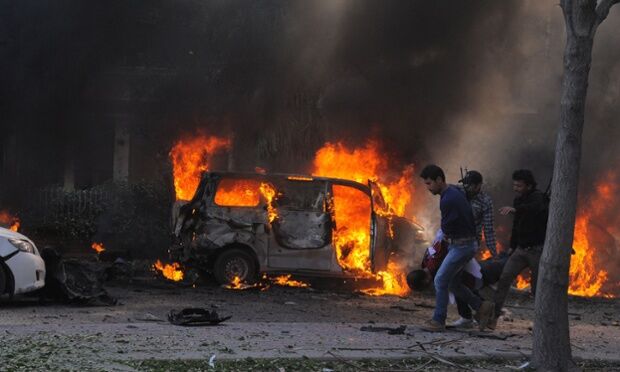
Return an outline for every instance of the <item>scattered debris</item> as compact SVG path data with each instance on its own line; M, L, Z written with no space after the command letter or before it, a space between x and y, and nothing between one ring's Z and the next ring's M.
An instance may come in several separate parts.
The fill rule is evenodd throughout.
M180 311L172 310L169 312L168 317L169 322L175 325L190 326L210 326L217 325L231 318L232 316L221 317L214 311L210 311L203 308L187 308Z
M208 363L211 368L215 368L215 362L216 356L214 353L209 359Z
M360 329L361 331L370 332L387 332L387 334L392 335L400 335L404 334L407 327L405 325L401 325L401 326L395 328L387 327L364 326L363 325Z
M406 307L399 305L394 305L389 307L392 309L395 309L406 312L415 312L420 310L410 308L406 308Z
M96 262L83 261L79 261L75 259L65 259L53 248L47 247L42 250L41 255L45 262L46 270L46 284L41 293L41 299L51 299L86 306L111 306L116 304L117 300L111 297L103 287L103 283L105 278L105 268Z

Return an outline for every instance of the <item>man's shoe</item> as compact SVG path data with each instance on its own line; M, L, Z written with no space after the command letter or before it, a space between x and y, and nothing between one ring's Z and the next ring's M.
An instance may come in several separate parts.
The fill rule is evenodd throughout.
M490 330L495 330L497 326L497 323L499 318L494 316L488 321L487 328L492 329Z
M445 331L445 325L436 321L432 319L427 321L420 327L423 331L432 332L441 332Z
M479 309L476 314L476 319L479 324L479 330L482 331L486 328L490 320L494 317L495 303L490 301L483 301Z
M450 325L455 328L460 329L472 329L474 326L474 320L472 319L466 319L461 317L457 320L451 323Z

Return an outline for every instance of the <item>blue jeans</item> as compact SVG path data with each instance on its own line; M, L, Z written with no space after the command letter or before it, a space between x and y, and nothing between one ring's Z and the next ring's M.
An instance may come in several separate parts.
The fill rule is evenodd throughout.
M481 304L481 299L471 292L469 288L462 283L461 273L464 266L475 256L477 249L477 243L474 240L470 243L454 245L449 245L448 252L437 273L434 280L436 295L436 304L433 316L433 320L444 325L447 315L447 308L449 301L449 292L451 291L455 297L475 310L478 310Z

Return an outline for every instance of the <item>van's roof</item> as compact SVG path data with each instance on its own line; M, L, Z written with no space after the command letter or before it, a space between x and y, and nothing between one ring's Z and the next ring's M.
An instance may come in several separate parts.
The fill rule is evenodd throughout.
M341 185L351 186L359 189L363 189L367 192L369 192L369 185L362 183L350 180L336 178L312 176L310 175L297 174L275 173L242 172L220 171L208 171L203 173L206 175L211 175L232 177L257 178L278 178L287 179L293 181L327 181Z

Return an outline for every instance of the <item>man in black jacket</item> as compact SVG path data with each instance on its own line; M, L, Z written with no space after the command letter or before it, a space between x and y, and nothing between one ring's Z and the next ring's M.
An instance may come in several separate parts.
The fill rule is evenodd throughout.
M487 326L491 329L495 329L497 321L511 285L516 278L525 268L529 268L531 272L531 285L532 293L535 293L540 259L545 239L548 213L548 203L547 196L536 188L536 182L531 171L527 170L518 170L513 173L513 189L517 196L514 200L513 207L504 207L499 210L501 215L514 214L512 233L510 243L510 256L502 271L495 296L495 317Z

